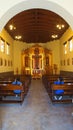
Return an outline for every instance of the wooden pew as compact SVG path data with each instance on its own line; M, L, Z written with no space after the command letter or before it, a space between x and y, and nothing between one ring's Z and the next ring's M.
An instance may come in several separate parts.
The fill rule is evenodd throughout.
M51 87L54 82L55 81L51 80L49 81L48 82L48 87L47 88L48 92L51 92L52 88L51 90ZM73 79L64 79L63 82L64 80L64 84L69 84L69 83L73 84Z
M10 92L10 96L15 96L15 94L10 89L9 87L7 89L9 89L8 91L7 90L4 90L4 89L6 89L4 86L7 86L8 83L8 87L10 83L10 86L11 86L11 83L14 81L15 78L20 77L20 80L22 83L23 85L24 96L23 97L27 95L29 89L29 86L31 82L31 76L29 75L27 76L26 75L13 75L13 76L9 76L9 77L3 77L3 78L0 78L0 89L1 89L1 87L4 87L2 88L3 90L2 91L0 90L0 102L21 102L21 101L17 101L18 99L16 101L13 100L13 101L6 101L6 98L5 101L4 101L4 97L8 97L9 95L8 91ZM21 98L22 95L23 93L20 94L20 95L18 95ZM6 91L6 93L7 95L4 94L4 91ZM14 90L14 84L12 89ZM16 90L17 88L15 88ZM21 90L21 88L19 88ZM2 95L4 95L3 97ZM3 89L4 88L4 89ZM3 99L3 100L2 100ZM22 99L21 100L22 100Z
M15 85L9 84L0 84L0 103L22 103L24 99L25 94L24 87L24 86ZM14 91L15 90L21 90L21 93L19 94L15 94ZM11 98L11 100L9 96L13 96ZM16 97L17 96L19 97ZM8 97L8 98L7 99L7 97ZM15 98L16 98L16 99L15 100Z
M60 85L51 84L53 85L51 87L52 91L51 95L49 95L51 99L52 102L61 103L73 103L73 84L71 83L68 84ZM64 90L64 93L65 94L59 95L64 97L60 100L56 100L53 98L56 94L53 92L56 90Z
M51 86L54 82L55 81L57 80L59 76L58 75L54 75L52 76L47 76L44 80L43 82L46 89L48 93L51 93ZM69 83L73 83L73 78L67 77L63 77L62 75L63 79L63 80L65 84Z

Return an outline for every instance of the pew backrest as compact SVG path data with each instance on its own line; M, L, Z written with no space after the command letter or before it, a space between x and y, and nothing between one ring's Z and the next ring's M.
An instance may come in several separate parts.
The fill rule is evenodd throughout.
M7 91L12 90L10 91L19 90L24 90L23 87L23 86L18 85L6 84L0 84L0 90L5 90L5 91L9 90Z
M62 89L65 90L69 90L73 91L73 84L69 83L71 84L68 84L58 85L52 84L52 90L58 90Z

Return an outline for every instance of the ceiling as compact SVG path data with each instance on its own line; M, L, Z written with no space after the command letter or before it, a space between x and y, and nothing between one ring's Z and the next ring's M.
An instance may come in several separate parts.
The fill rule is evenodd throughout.
M25 11L24 11L20 13L15 16L6 24L5 28L12 37L14 40L16 35L21 35L22 37L21 41L28 43L43 43L48 42L54 40L51 36L54 34L56 34L59 36L55 39L59 39L68 28L69 26L65 20L63 19L58 15L53 12L47 10L41 9L33 9ZM55 26L58 24L63 24L66 26L61 30L60 30ZM12 24L17 28L13 30L11 30L9 29L9 25Z

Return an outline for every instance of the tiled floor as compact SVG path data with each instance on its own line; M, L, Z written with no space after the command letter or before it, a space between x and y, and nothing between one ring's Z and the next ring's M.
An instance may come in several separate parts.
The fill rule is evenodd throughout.
M19 104L0 104L0 130L73 130L73 116L71 114L73 110L73 104L57 104L53 105L50 100L48 95L43 85L41 80L32 80L31 84L30 89L27 96L26 97L22 105L22 106Z

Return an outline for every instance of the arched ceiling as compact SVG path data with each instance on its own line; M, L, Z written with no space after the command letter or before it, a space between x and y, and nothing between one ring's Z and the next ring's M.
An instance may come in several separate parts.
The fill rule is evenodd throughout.
M42 9L29 9L31 10L27 10L20 13L15 16L10 20L9 21L6 25L5 28L10 35L11 35L14 40L16 35L21 35L22 37L21 41L28 43L43 43L48 42L54 40L51 36L54 34L57 34L58 36L59 37L55 39L59 39L64 33L68 28L69 26L65 20L55 13L48 10ZM61 30L60 30L55 26L58 24L63 24L66 26ZM9 25L12 24L17 28L13 30L9 30Z

